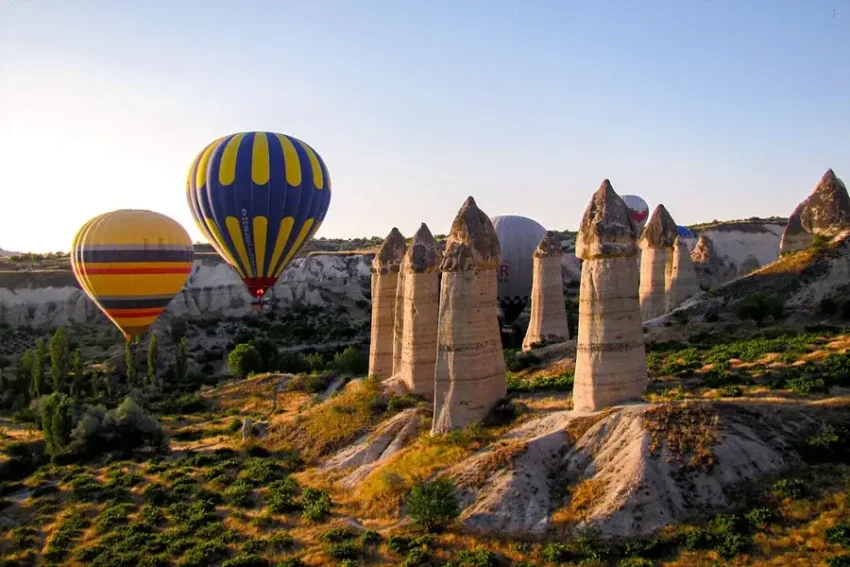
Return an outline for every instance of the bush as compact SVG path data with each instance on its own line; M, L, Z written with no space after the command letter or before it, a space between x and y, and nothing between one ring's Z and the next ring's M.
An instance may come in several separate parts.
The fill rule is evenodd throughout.
M323 370L326 368L327 364L324 357L321 353L316 352L306 355L305 362L309 370L314 372L318 372Z
M131 397L127 397L116 409L105 412L99 407L88 407L71 434L72 441L67 449L74 454L92 456L111 451L120 451L127 456L136 448L149 447L159 451L167 449L168 443L159 422L134 401Z
M743 320L750 319L756 322L760 327L766 318L771 317L775 320L779 320L784 315L784 301L779 297L765 294L761 292L755 292L746 299L739 302L735 308L736 315Z
M445 528L455 520L460 513L460 505L455 492L455 487L448 479L439 478L432 482L419 482L414 485L406 499L407 512L416 524L428 531L438 531Z
M309 371L312 368L305 358L303 354L295 352L297 353L279 353L277 366L280 372L296 374Z
M244 343L237 345L233 351L228 355L227 363L229 371L234 378L243 379L250 374L263 371L263 361L259 353L254 347L249 344Z
M348 347L343 352L334 354L333 365L338 372L355 376L365 375L368 371L368 354L353 347Z
M519 372L541 363L540 357L532 353L525 353L515 350L505 350L504 354L507 370L514 372Z
M309 487L304 489L301 499L302 513L303 517L308 520L314 522L322 522L331 511L332 501L328 493L322 490Z
M850 567L850 554L845 554L847 553L832 557L827 559L827 563L828 567Z

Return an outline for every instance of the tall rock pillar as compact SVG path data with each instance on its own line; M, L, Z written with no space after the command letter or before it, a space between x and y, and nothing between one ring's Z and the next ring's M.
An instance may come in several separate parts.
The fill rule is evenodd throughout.
M640 241L640 247L642 251L639 281L639 293L641 313L644 321L662 316L667 310L666 286L672 270L673 246L678 234L678 230L674 221L663 205L658 205L644 229Z
M532 345L562 342L569 339L569 334L563 289L563 280L561 270L561 262L563 253L557 233L549 230L543 237L534 253L532 290L530 300L530 321L522 346L524 351L530 350Z
M639 400L646 389L647 381L646 359L638 291L638 272L635 260L637 249L634 231L628 208L606 179L594 195L584 214L576 241L576 255L584 261L582 268L573 406L576 411L595 411L630 400Z
M406 245L403 235L394 227L383 243L372 263L371 295L372 307L371 331L368 375L375 375L382 379L391 376L393 369L393 339L398 276Z
M434 396L434 384L437 349L437 340L439 293L439 273L442 254L429 228L423 223L415 234L402 262L400 273L403 291L398 297L398 304L402 306L402 332L400 366L396 377L413 393L431 400Z
M491 221L477 206L470 196L455 217L447 240L441 267L442 276L440 296L432 435L465 427L485 417L497 400L506 394L505 366L497 315L497 268L500 258L500 245Z
M674 241L672 264L669 278L666 283L667 311L672 311L687 299L697 294L700 290L696 272L687 244L678 237Z

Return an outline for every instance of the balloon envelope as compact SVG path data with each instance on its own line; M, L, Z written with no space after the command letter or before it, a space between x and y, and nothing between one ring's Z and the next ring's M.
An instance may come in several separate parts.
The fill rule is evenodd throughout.
M687 238L696 238L695 234L687 227L683 226L679 226L677 225L678 232L680 237Z
M516 215L504 215L491 218L501 249L501 262L497 273L498 283L498 300L504 314L504 321L507 325L514 321L528 304L532 287L533 269L533 255L546 231L544 227L532 219Z
M72 270L82 289L129 340L145 332L185 284L191 271L194 257L192 242L188 234L180 224L165 215L145 210L118 210L97 216L85 223L74 238L70 254Z
M269 132L242 132L223 137L209 144L195 159L190 168L187 183L187 199L193 218L201 231L220 255L242 278L254 298L261 298L275 282L296 254L316 233L325 217L331 200L331 182L325 162L309 145L293 137Z
M637 232L639 235L648 220L649 214L649 210L648 205L644 199L636 195L622 195L621 197L630 210L631 217L636 226Z

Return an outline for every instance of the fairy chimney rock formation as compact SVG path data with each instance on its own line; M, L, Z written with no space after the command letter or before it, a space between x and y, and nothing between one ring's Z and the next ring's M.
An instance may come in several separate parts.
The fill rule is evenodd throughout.
M737 270L735 266L730 264L720 257L715 251L711 240L705 235L700 235L694 249L691 253L691 258L695 271L699 287L703 290L708 290L723 284L733 279Z
M400 366L396 378L402 382L410 392L433 400L437 342L440 261L442 257L442 252L428 227L423 223L415 234L405 255L401 266L402 292L397 299L402 308L402 332Z
M491 221L477 206L470 196L463 205L454 220L447 241L440 269L442 274L438 323L437 355L434 386L434 413L432 434L438 434L465 427L484 418L496 401L506 394L505 366L497 317L497 268L500 258L500 245Z
M663 315L667 311L666 284L669 279L672 268L673 252L673 246L678 236L678 229L673 219L663 205L658 205L644 229L640 241L640 247L642 251L639 278L639 291L640 307L643 320L649 320Z
M522 346L524 351L530 350L533 345L542 345L566 341L569 335L563 289L563 283L561 263L563 253L558 233L549 230L542 239L534 253L533 266L533 281L530 302L530 321Z
M810 195L797 206L790 217L780 243L780 254L795 252L807 248L813 244L815 237L831 238L850 227L850 197L844 184L835 174L832 169L828 169Z
M576 255L584 261L581 280L573 407L577 411L595 411L625 402L640 399L647 386L646 358L638 292L638 270L635 260L637 245L628 208L606 179L593 196L584 214L576 241Z
M666 283L667 311L671 311L682 304L685 300L697 294L700 290L696 273L687 244L681 238L677 237L674 242L672 264L669 277Z
M404 238L397 228L393 228L383 243L372 263L371 297L372 305L371 332L368 374L384 378L389 377L393 371L394 332L397 286L400 266L405 253L406 244Z

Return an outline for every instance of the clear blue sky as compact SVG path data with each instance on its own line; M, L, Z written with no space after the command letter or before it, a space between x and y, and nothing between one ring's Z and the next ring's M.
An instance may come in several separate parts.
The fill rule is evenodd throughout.
M231 132L259 129L291 134L311 144L327 162L335 187L330 210L318 237L385 235L394 224L409 236L423 220L437 233L444 232L466 196L472 194L486 214L524 214L551 228L576 228L593 190L608 176L618 192L641 194L652 207L663 202L679 224L791 212L829 166L845 179L850 177L850 0L587 1L407 0L226 1L222 0L1 0L0 19L0 247L15 250L67 250L77 227L96 214L118 208L147 208L171 215L200 240L185 201L185 176L191 161L207 142Z

